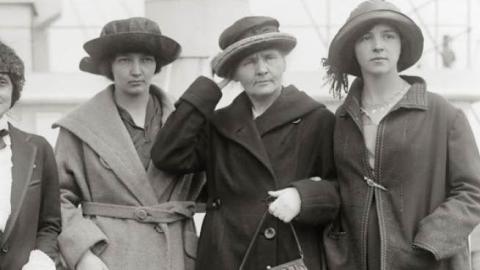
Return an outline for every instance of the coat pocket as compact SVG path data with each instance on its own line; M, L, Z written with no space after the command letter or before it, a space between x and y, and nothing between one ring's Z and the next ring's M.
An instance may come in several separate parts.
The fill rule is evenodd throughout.
M35 179L32 179L29 184L29 186L28 184L29 188L32 188L40 185L41 181L41 179L39 178Z

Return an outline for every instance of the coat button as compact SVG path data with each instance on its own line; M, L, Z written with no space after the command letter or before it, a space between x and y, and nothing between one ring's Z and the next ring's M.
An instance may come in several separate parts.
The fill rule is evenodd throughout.
M264 234L265 238L268 239L273 239L276 235L276 230L274 228L270 227L269 227L265 229Z
M2 254L6 254L9 250L7 246L3 246L5 247L2 247L0 251Z
M136 209L135 212L135 216L138 220L142 221L146 219L148 215L147 211L144 209Z
M163 233L164 232L160 225L158 224L154 226L154 230L158 233Z

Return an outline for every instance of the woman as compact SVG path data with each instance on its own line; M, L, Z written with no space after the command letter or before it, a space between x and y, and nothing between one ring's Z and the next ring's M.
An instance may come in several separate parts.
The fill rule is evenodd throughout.
M265 269L299 258L299 251L290 226L283 222L289 222L300 212L293 223L305 256L305 264L311 269L321 269L321 246L315 225L325 223L335 215L337 208L336 189L327 181L313 181L307 178L316 176L325 179L334 177L332 149L333 113L291 85L284 88L282 79L286 66L285 56L296 46L296 39L291 35L279 32L278 20L268 17L246 17L237 21L221 34L219 43L222 50L211 63L215 73L226 79L218 84L202 76L194 82L178 101L176 108L159 134L152 149L152 158L156 166L164 170L178 173L206 171L208 199L207 210L200 237L196 269L238 269L244 259L243 269ZM238 81L245 89L228 107L215 111L215 107L222 95L220 90L231 80ZM260 224L269 200L267 192L275 189L281 190L269 193L273 198L278 197L270 206L270 211L282 221L270 215ZM258 225L260 234L251 248L251 252L246 256L247 248Z
M55 262L58 257L57 237L61 230L58 175L57 169L52 148L43 137L21 131L9 123L6 115L8 111L19 100L24 82L24 63L11 48L0 42L0 200L0 270L55 270Z
M195 199L202 184L200 180L190 185L191 178L168 174L158 170L151 164L150 150L154 137L171 110L171 106L164 92L150 82L165 64L175 61L180 51L179 43L161 34L158 24L146 18L131 18L123 20L113 21L105 25L99 37L85 43L84 47L89 56L81 60L80 70L105 76L113 81L111 85L55 124L61 128L55 150L60 173L61 203L64 228L58 239L60 248L66 262L71 269L170 269L193 269L194 263L196 236L192 220Z
M334 138L334 150L342 207L339 221L328 232L325 238L327 257L330 269L427 269L431 270L450 269L469 269L468 235L480 220L480 160L470 128L462 112L450 104L443 98L426 90L426 83L419 77L399 75L399 72L415 64L422 54L423 38L421 31L415 23L389 2L376 0L362 2L352 13L331 43L327 63L333 79L332 87L338 95L347 85L346 74L356 76L344 102L337 111Z

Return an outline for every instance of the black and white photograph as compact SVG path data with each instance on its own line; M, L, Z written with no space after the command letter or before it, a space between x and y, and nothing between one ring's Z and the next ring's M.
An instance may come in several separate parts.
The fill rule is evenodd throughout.
M0 270L480 270L480 0L30 0L0 0Z

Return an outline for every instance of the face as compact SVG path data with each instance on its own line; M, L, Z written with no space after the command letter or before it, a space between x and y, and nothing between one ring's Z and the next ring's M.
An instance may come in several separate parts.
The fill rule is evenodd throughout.
M9 75L4 73L0 73L0 117L4 115L9 109L11 105L12 97L13 85Z
M115 88L125 94L134 96L147 92L151 84L151 81L155 73L156 63L154 56L142 53L126 53L124 54L118 54L114 59L111 67L114 80Z
M238 65L233 77L234 80L240 82L248 96L252 98L260 98L276 94L276 92L281 91L283 74L286 68L286 64L284 56L279 50L273 49L267 49L250 55L244 58Z
M401 41L400 36L394 28L385 24L378 24L360 37L355 44L355 55L363 74L379 75L394 72L398 72L397 65L401 51Z

